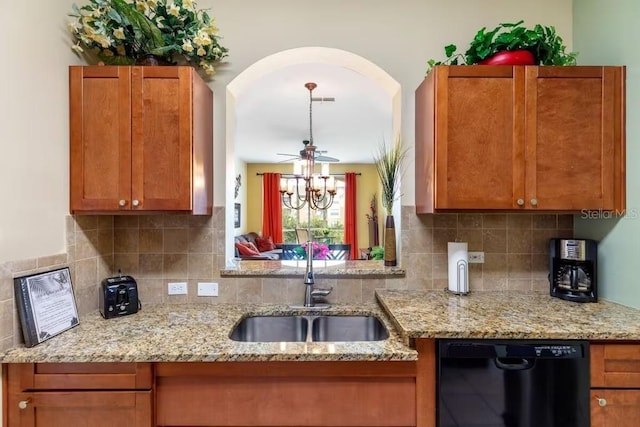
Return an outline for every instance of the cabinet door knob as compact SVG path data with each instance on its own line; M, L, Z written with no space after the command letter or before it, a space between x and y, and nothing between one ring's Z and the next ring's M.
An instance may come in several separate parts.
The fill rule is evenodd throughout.
M30 399L26 399L26 400L19 401L18 404L19 409L26 409L29 403Z
M126 200L122 199L119 202L119 206L123 207L126 206Z
M524 204L524 200L522 199L518 199L516 203L518 204L516 205L523 206Z
M132 201L132 205L135 207L138 207L140 203L139 202L137 199L135 199Z
M600 398L596 397L599 406L603 407L607 405L607 403L606 399L602 398Z
M537 199L534 198L530 200L532 201L530 202L532 206L537 206Z

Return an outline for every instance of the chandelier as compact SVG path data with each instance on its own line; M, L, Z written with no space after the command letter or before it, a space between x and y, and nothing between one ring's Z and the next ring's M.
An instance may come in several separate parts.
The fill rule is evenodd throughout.
M303 141L304 148L300 153L302 165L294 165L294 173L292 178L282 178L280 184L280 191L283 204L288 208L298 210L306 206L314 210L326 210L332 205L336 192L335 179L329 175L329 164L323 163L321 173L315 173L316 147L313 142L312 121L312 107L313 101L312 92L317 87L316 83L310 82L305 85L309 92L309 140Z

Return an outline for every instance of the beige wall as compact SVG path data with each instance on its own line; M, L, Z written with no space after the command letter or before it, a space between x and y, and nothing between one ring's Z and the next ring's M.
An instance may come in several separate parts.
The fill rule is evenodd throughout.
M55 254L64 251L65 215L68 211L68 89L67 65L79 63L66 42L66 16L73 1L62 0L53 2L39 2L36 6L28 2L3 2L0 27L2 67L0 67L0 156L2 163L0 174L0 261L11 260Z
M212 10L231 55L211 84L215 94L215 205L223 206L225 198L225 155L224 151L225 119L225 86L240 72L261 58L286 49L303 46L327 46L350 51L375 63L386 71L402 85L402 139L413 146L413 92L423 78L427 60L432 57L441 58L444 45L452 42L464 47L479 28L517 19L554 25L571 47L571 0L541 0L536 2L505 0L487 0L480 3L475 0L405 0L398 2L382 0L364 0L315 2L294 0L244 0L241 5L235 0L201 0L197 6ZM73 0L40 3L37 9L25 2L10 2L5 5L0 18L0 33L7 42L3 44L3 57L7 65L0 69L2 88L0 139L0 154L4 160L0 173L2 209L0 213L0 262L58 253L64 250L64 217L68 212L68 136L67 65L82 63L70 51L66 22ZM412 164L404 184L402 205L413 205Z
M408 147L413 147L414 131L414 91L423 79L427 60L433 57L442 59L445 45L455 43L464 48L482 26L493 27L498 23L523 19L529 24L542 23L555 26L567 43L571 47L571 0L543 0L535 2L504 0L487 0L479 3L475 0L404 0L396 2L385 0L352 0L348 2L337 0L318 2L287 0L268 1L258 0L243 1L241 9L234 1L214 1L214 10L226 44L232 53L228 65L220 68L213 86L219 96L227 83L249 66L262 58L287 49L306 46L318 46L342 49L363 57L383 69L402 85L402 136ZM413 167L411 163L404 183L402 205L412 205L414 198ZM222 134L224 104L216 95L216 137ZM224 183L217 181L215 202L218 206L224 204ZM216 151L216 167L224 167L223 151Z

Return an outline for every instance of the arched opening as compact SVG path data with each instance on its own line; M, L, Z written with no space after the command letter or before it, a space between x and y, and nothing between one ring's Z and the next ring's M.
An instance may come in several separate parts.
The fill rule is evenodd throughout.
M237 111L238 99L249 90L264 76L299 64L313 64L330 65L347 69L353 71L381 89L387 96L391 105L390 111L391 135L399 135L401 127L401 89L400 84L381 68L370 61L360 56L344 50L320 47L305 47L282 51L264 58L251 65L227 85L226 98L226 173L225 178L227 183L225 197L225 237L226 259L230 259L234 251L233 239L234 235L234 186L230 184L236 180L237 173L235 169L236 157L236 140L238 120ZM393 212L396 219L396 225L399 229L399 212L400 206L396 206L397 212Z

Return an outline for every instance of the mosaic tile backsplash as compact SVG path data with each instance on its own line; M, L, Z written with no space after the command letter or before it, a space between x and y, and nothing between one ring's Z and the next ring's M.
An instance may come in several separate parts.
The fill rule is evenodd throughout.
M163 215L129 216L70 216L66 218L66 253L31 259L0 263L0 352L22 341L19 322L13 296L13 278L19 276L66 266L70 267L80 316L98 308L98 288L102 279L121 271L136 278L143 304L256 302L273 303L299 303L303 302L304 288L301 278L259 277L220 277L219 272L225 266L224 241L224 207L215 207L213 216ZM378 288L395 289L445 289L447 282L447 241L467 241L470 251L484 251L485 264L471 264L470 269L470 290L524 290L547 289L548 240L553 237L573 236L573 216L550 214L492 214L481 213L416 215L414 206L403 206L402 211L399 256L400 266L406 270L406 278L383 278L315 279L318 286L335 288L328 301L354 303L375 301L374 290ZM196 287L198 281L214 281L219 283L219 297L197 297ZM167 282L188 282L188 295L167 296Z

